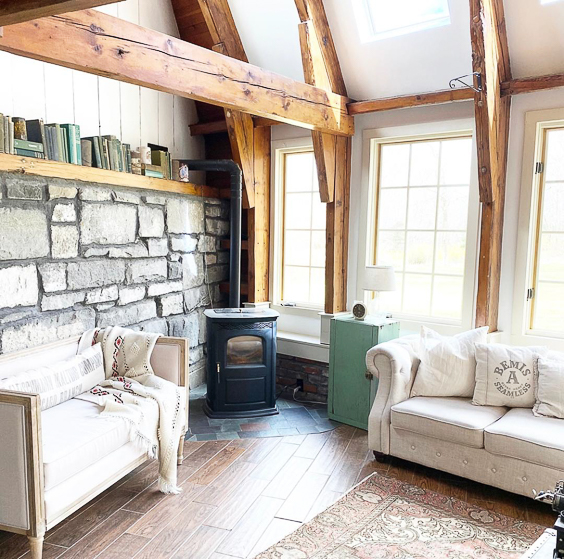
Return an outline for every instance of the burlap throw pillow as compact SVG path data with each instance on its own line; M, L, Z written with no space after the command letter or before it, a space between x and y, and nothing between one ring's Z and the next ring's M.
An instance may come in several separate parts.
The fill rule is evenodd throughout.
M533 371L535 358L544 357L548 351L546 347L517 347L498 344L476 344L476 385L472 404L479 405L532 408L535 403L535 384Z

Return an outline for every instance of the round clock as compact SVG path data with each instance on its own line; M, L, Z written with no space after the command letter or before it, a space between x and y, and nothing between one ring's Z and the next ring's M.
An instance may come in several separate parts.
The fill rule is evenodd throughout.
M355 319L358 320L364 320L367 314L367 308L366 304L360 301L355 301L352 308L352 313Z

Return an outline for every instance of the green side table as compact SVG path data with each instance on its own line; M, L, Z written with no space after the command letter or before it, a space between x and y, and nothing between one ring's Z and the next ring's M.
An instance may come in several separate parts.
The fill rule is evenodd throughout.
M375 345L397 338L399 334L400 324L396 320L367 317L364 321L355 320L351 315L344 315L331 319L330 365L329 369L328 418L366 430L368 426L368 416L377 391L378 379L374 378L367 372L365 360L367 351Z

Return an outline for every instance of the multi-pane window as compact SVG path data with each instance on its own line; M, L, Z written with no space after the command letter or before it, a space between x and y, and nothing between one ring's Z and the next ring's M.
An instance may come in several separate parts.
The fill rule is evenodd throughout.
M282 252L280 291L280 301L286 304L294 304L305 307L318 308L323 307L325 292L325 249L326 211L325 205L320 201L317 173L313 151L309 149L283 153L282 162L283 211L282 216Z
M448 0L355 0L355 8L360 35L363 42L391 37L448 24L450 23Z
M466 255L468 214L472 150L472 137L461 136L411 141L377 142L378 165L376 175L376 232L374 261L375 265L390 265L395 268L397 279L396 292L381 293L381 304L401 317L428 318L459 322L462 318Z
M530 329L548 333L564 334L564 164L564 127L546 128L541 137L542 144L540 152L545 160L536 164L536 176L538 180L538 192L536 208L536 238L533 244L534 250L531 283L528 295L530 302Z

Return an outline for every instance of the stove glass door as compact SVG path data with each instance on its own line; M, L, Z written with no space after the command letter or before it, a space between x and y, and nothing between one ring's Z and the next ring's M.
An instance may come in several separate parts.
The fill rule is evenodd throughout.
M256 336L239 336L228 339L226 353L226 364L229 366L264 364L264 349L263 338Z

